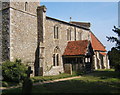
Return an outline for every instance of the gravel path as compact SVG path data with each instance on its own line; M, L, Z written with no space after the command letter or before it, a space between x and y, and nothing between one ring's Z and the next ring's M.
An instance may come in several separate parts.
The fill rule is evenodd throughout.
M80 76L75 76L77 77L72 77L60 79L58 79L51 81L47 81L36 83L32 84L35 85L36 85L48 83L52 83L62 81L74 79L82 77Z
M75 76L77 77L72 77L60 79L58 79L50 81L45 81L32 84L35 85L33 86L37 85L49 83L52 83L62 81L74 79L82 77L80 76ZM16 86L14 87L0 87L0 90L2 90L6 89L17 88L21 86Z

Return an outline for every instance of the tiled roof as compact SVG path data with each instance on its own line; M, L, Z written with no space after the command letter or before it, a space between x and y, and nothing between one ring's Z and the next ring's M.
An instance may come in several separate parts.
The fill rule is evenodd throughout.
M90 23L88 22L80 22L72 21L69 23L75 24L81 26L83 26L89 28L90 27Z
M69 41L65 50L64 54L62 55L85 55L87 51L87 49L89 42L88 40L82 40L78 41Z
M102 55L108 55L106 53L102 52L99 53Z
M46 16L46 20L47 19L55 21L69 25L77 27L82 29L89 30L91 30L87 27L85 27L80 25L67 22L54 18L53 18Z
M91 41L93 49L99 51L106 51L105 47L104 46L97 38L91 31L90 34L91 32L91 37L92 41Z

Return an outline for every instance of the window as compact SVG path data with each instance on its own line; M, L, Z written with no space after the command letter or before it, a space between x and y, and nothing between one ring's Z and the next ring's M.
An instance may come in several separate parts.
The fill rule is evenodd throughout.
M59 65L59 54L57 54L56 57L57 63L56 61L58 67Z
M67 40L71 40L71 29L67 29Z
M28 11L28 2L25 2L25 11Z
M53 66L59 66L59 54L55 53L57 54L53 54Z
M55 54L53 54L53 66L55 66Z
M59 30L58 26L54 26L54 39L58 39L59 37L59 31L57 30Z
M74 30L74 34L75 38L74 36L76 42L76 27L74 28L75 32Z
M78 39L81 40L82 40L82 32L78 32Z
M53 66L59 66L60 64L60 53L59 55L60 51L59 47L57 47L54 49L53 60Z

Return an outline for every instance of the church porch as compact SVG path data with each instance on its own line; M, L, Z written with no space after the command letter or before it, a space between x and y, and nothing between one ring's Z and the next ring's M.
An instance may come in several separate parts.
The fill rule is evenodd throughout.
M93 49L92 49L90 41L86 40L80 40L78 41L69 41L66 48L64 53L63 56L64 72L67 73L68 73L72 74L73 71L78 72L84 72L86 73L91 71L93 66L92 67L93 63L92 65L93 59L92 61L93 56L94 52L93 54Z
M63 58L64 72L67 73L72 74L73 72L82 73L86 73L91 72L92 68L92 57L88 56L84 56L78 55L80 56L75 55L77 56L64 56Z

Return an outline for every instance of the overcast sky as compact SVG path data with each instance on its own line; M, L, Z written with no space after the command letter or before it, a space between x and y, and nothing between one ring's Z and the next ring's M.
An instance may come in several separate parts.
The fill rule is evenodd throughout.
M118 3L116 2L41 2L40 5L45 5L47 8L47 16L48 16L59 19L64 21L68 22L71 20L69 19L71 16L73 21L90 22L91 24L91 28L90 28L92 31L101 42L105 45L107 50L110 50L114 45L114 44L107 41L106 36L116 36L116 35L112 30L114 26L117 26L118 28Z

